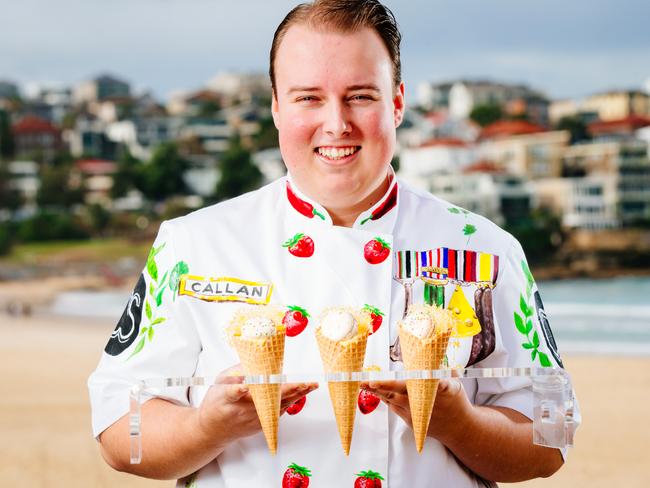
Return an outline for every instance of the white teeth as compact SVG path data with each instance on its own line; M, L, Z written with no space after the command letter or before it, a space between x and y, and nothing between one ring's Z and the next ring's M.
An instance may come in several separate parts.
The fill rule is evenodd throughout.
M326 147L318 147L317 152L321 155L331 159L339 159L349 155L354 154L358 150L357 147L336 148Z

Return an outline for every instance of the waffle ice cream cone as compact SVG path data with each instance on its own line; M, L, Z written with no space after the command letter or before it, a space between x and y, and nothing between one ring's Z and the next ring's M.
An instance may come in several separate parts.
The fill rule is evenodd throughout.
M285 336L285 328L281 323L282 313L260 307L253 309L248 309L240 313L235 314L230 330L231 336L231 342L237 351L244 373L251 375L262 375L281 374L283 367ZM263 431L269 451L274 455L277 451L277 443L281 396L280 384L252 384L248 385ZM252 318L269 318L275 325L275 331L273 335L257 337L247 337L242 331L243 325Z
M421 337L413 333L400 321L399 326L399 334L404 365L407 370L434 370L439 368L443 361L447 348L450 336L453 330L454 321L453 316L449 311L433 306L415 306L409 313L423 313L430 317L434 327L428 335ZM439 380L435 379L411 379L406 382L417 452L421 452L424 444L436 396Z
M326 373L349 372L362 372L369 329L370 317L364 312L346 310L354 316L358 326L357 334L352 338L344 340L335 341L324 335L320 326L316 331L316 336L324 369ZM356 404L359 391L359 381L349 381L335 382L328 382L328 387L342 446L345 454L349 455L356 411Z

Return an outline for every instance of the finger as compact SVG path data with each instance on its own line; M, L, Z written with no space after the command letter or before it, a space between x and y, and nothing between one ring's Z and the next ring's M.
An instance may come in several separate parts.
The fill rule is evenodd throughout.
M287 407L298 401L314 390L316 388L312 387L305 390L299 390L293 393L287 395L283 395L281 403L282 407Z
M236 364L222 371L217 377L215 383L226 384L238 383L242 383L244 378L243 374L243 370L240 364Z
M283 384L281 388L281 394L283 398L287 396L294 395L303 395L308 393L318 388L318 383L300 383L298 384Z
M456 379L441 379L439 385L440 392L452 395L458 394L462 390L462 386L461 382Z
M234 375L226 375L222 376L219 376L215 381L216 384L222 384L226 385L235 384L239 384L243 383L244 379L244 376Z
M248 394L249 390L245 385L224 385L224 397L227 402L232 403L236 403L242 399Z
M372 381L367 384L367 390L375 392L375 391L392 392L403 395L407 394L406 382L400 381L392 381L380 382Z

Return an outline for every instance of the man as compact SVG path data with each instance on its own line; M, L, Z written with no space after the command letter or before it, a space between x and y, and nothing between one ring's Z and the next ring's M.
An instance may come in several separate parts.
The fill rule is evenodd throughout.
M288 464L309 467L314 486L351 486L360 470L380 472L388 486L486 486L491 481L515 481L553 474L563 464L561 451L532 445L530 381L525 379L441 380L424 450L419 456L414 447L406 390L402 382L370 383L364 389L379 396L384 403L367 415L357 415L350 456L343 456L326 390L314 384L282 385L282 411L309 395L300 413L281 416L278 455L269 456L249 393L243 385L223 380L206 390L167 391L142 406L143 463L129 465L127 391L137 379L172 376L208 376L235 366L238 358L223 336L230 317L245 303L270 303L301 312L308 324L304 331L287 338L284 373L322 371L314 333L318 314L329 306L369 307L382 324L368 340L365 365L386 371L402 368L395 346L393 362L389 356L406 303L432 301L449 306L467 322L448 350L450 366L551 366L555 355L532 311L531 293L536 289L518 242L486 220L397 182L390 165L395 149L395 132L403 117L404 95L399 56L400 35L391 12L375 0L322 0L296 7L277 28L271 52L272 110L289 176L260 190L163 224L139 283L90 383L94 429L106 460L113 468L156 479L183 478L178 484L221 487L279 486ZM524 326L513 322L513 315L521 314Z

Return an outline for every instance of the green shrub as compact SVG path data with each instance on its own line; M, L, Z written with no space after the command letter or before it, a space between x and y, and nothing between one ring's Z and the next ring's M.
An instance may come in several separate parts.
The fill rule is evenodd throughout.
M61 213L56 213L44 211L27 220L21 222L18 227L18 238L23 242L51 241L56 240L76 240L87 239L89 236L88 232L70 215Z

